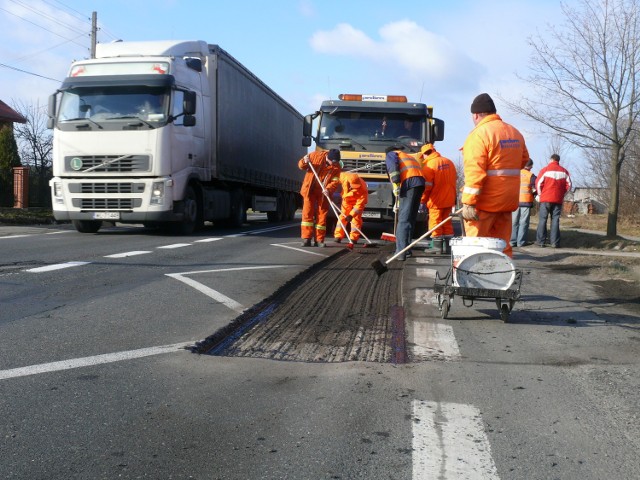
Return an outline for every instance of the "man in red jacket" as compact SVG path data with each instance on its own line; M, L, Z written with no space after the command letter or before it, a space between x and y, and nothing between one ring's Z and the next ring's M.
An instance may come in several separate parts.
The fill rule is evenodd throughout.
M571 179L568 171L559 165L560 160L560 156L556 154L551 154L550 161L539 173L536 183L536 189L538 193L540 205L539 214L539 220L536 237L536 246L544 247L547 234L547 219L551 215L550 236L549 240L552 248L558 248L560 245L560 230L559 225L563 201L565 195L571 188Z

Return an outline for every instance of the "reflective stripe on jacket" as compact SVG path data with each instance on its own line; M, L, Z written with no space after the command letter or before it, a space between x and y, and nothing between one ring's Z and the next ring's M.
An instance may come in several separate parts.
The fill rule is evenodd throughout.
M519 200L519 193L520 171L528 161L529 155L523 136L516 128L502 121L499 115L493 114L484 117L471 132L465 142L463 148L465 184L463 190L462 203L476 206L478 209L490 212L499 212L512 211L518 208Z
M419 161L413 156L400 151L392 151L387 154L386 167L392 183L402 183L407 179L413 177L422 177L422 170Z
M554 203L558 204L562 203L565 195L571 188L571 179L568 171L559 165L560 164L552 159L547 166L540 170L536 183L536 187L539 197L540 203Z

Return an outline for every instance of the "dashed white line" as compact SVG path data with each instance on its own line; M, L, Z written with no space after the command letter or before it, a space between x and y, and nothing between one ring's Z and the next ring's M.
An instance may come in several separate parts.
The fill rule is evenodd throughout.
M208 238L197 240L196 239L194 243L203 243L212 242L220 240L222 240L222 237L216 237L212 238Z
M427 321L413 321L412 326L413 340L412 353L416 358L429 359L457 360L460 356L460 351L451 326L446 324L438 323Z
M500 480L491 454L490 445L484 429L480 411L472 405L438 402L430 402L414 400L412 404L413 430L412 480L434 479L445 480Z
M172 249L186 247L192 245L189 243L176 243L178 244L173 244L161 246L156 247L156 248L161 249Z
M312 255L319 256L327 258L330 255L327 255L311 251L312 250L306 249L298 248L287 245L281 244L271 244L271 246L273 246L285 248L305 253Z
M41 267L23 270L27 272L38 273L57 270L73 267L85 265L89 264L92 262L73 261Z
M133 251L129 252L127 252L116 254L106 255L103 257L108 258L122 258L139 255L153 253L150 251Z
M188 346L194 344L194 342L180 343L170 345L151 347L134 350L118 352L87 357L66 360L5 370L0 370L0 380L21 377L38 374L110 363L161 354L175 352Z

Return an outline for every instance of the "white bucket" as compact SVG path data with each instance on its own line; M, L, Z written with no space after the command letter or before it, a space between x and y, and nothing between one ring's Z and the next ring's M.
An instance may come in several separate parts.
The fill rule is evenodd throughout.
M451 240L451 245L453 269L453 284L459 287L505 290L509 288L515 280L515 267L511 259L501 251L507 246L503 239L487 237L458 237Z

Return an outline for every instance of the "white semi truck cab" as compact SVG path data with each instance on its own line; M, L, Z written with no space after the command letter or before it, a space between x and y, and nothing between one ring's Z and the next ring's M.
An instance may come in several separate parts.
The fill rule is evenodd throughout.
M163 41L159 42L122 42L98 45L96 59L73 62L67 77L49 102L49 127L53 129L53 178L51 183L54 216L58 220L71 220L79 232L97 232L103 221L169 226L183 234L190 233L207 221L223 220L238 225L245 221L247 208L267 212L271 221L292 218L299 202L298 193L302 178L294 164L306 151L295 141L302 123L302 115L220 47L201 41Z
M340 148L344 171L355 171L366 180L369 190L369 200L363 216L365 220L382 221L392 221L394 217L393 209L395 201L385 166L386 148L392 146L401 147L406 153L417 154L424 143L433 143L444 139L444 121L432 117L432 108L424 104L408 102L406 96L350 94L340 94L337 100L323 100L319 111L305 117L303 132L303 145L310 146L313 139L317 149L327 150L333 148Z

